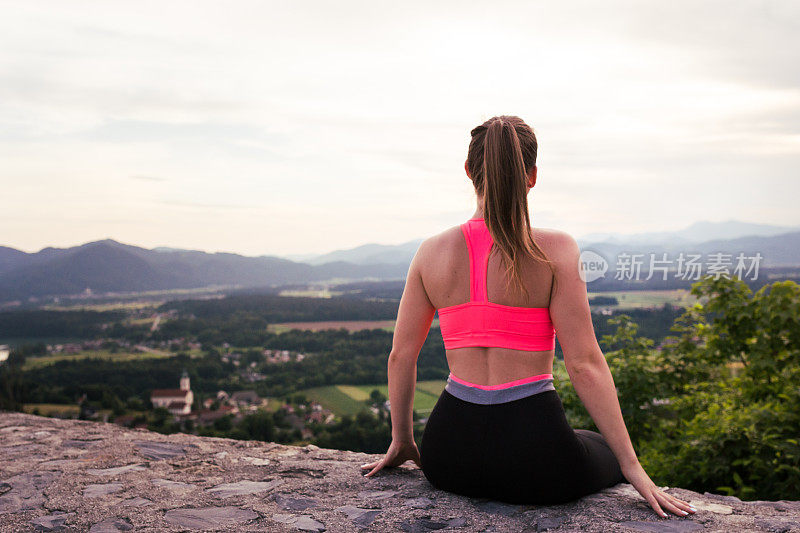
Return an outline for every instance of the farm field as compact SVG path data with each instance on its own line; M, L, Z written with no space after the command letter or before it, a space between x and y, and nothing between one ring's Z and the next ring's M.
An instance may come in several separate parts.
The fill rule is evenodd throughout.
M617 309L626 309L643 308L656 306L657 307L667 303L679 306L686 307L692 305L696 302L696 298L688 290L680 289L673 290L633 291L589 292L589 298L600 296L614 297L618 300L619 304L610 306L601 305L595 307L609 307Z
M158 351L139 352L119 352L113 353L107 350L88 350L74 354L58 354L36 357L30 357L26 358L23 370L28 370L45 366L61 361L73 361L91 358L96 358L118 362L147 359L173 357L176 354Z
M384 383L379 385L336 385L311 388L299 392L306 395L310 400L316 400L324 407L339 415L356 415L362 408L366 408L364 401L368 399L372 390L377 389L388 398L388 385ZM421 415L428 415L433 408L445 384L443 380L419 381L415 390L414 409Z
M57 311L99 311L97 312L120 310L134 310L152 307L164 302L156 300L151 301L137 300L131 301L119 301L99 303L81 303L70 305L49 304L41 307L43 309Z
M345 415L356 415L362 408L366 408L365 404L356 400L341 390L335 385L330 386L316 387L299 391L298 392L305 395L310 400L314 400L318 402L325 408L340 416Z
M445 386L447 380L430 380L426 381L418 381L416 386L416 390L426 392L426 393L435 395L438 398Z
M383 329L390 332L394 330L395 320L353 320L349 321L330 321L308 322L292 322L269 324L268 331L275 333L282 333L294 329L318 331L343 328L351 332L359 331L367 329ZM438 319L434 319L431 328L438 327Z
M328 289L310 289L298 290L293 290L287 289L279 292L279 296L299 297L322 298L330 298L344 294L342 291L332 291Z
M438 394L434 394L417 386L415 389L414 400L414 409L421 415L428 415L435 405L438 398ZM357 386L356 388L362 391L368 398L370 392L374 389L379 390L382 394L388 398L388 384L381 384L383 385L371 386L373 385ZM443 390L445 381L433 383L440 383Z
M366 321L332 321L310 322L292 322L272 324L268 325L268 331L275 333L282 333L293 329L317 331L341 329L342 327L350 332L360 331L367 329L383 329L389 331L393 331L395 320L378 320L370 321Z

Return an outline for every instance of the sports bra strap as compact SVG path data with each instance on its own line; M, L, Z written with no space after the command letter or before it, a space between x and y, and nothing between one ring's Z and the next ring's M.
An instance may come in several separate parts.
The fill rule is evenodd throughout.
M483 219L471 219L465 223L460 225L465 238L468 250L470 263L470 301L483 302L488 302L487 281L488 260L493 241Z

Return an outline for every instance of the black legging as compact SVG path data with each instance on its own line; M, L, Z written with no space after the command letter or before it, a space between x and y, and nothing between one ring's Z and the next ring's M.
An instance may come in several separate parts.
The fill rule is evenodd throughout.
M440 489L468 496L484 497L516 504L550 504L567 502L616 484L624 480L617 460L601 434L586 430L573 430L569 425L559 396L556 391L550 390L509 402L485 405L465 401L444 390L431 413L423 434L420 449L422 470L429 482Z

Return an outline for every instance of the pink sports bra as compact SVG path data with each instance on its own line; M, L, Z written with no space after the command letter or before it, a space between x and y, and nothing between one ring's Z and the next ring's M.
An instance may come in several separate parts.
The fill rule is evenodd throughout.
M489 255L493 241L483 218L474 218L461 225L468 249L470 264L470 301L468 302L438 309L440 328L446 350L465 347L498 347L528 351L541 351L555 349L555 332L550 316L549 308L533 308L506 306L488 301L486 281Z

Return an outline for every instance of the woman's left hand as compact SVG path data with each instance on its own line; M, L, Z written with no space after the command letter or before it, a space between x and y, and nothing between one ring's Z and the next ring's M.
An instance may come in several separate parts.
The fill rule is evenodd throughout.
M398 466L409 460L413 460L415 464L421 468L420 455L416 444L413 440L409 442L399 442L393 440L385 456L380 460L374 462L361 465L361 469L373 469L364 476L368 478L385 467L389 468Z

